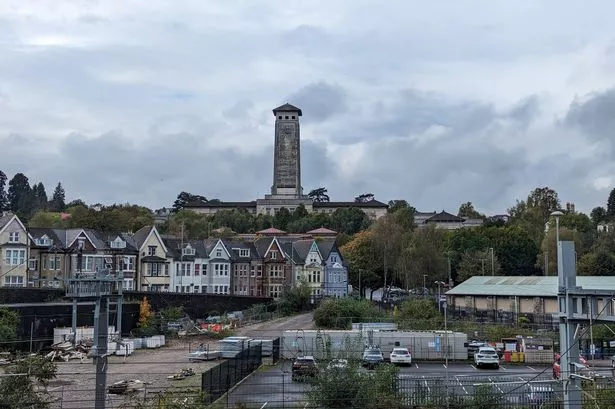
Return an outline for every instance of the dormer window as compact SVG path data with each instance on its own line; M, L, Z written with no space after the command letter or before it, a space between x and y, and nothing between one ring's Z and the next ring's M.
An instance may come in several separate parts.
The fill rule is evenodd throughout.
M272 260L276 260L278 257L278 251L276 250L271 250L270 253L270 257Z
M195 254L195 249L193 248L189 245L188 245L183 249L182 254L188 256L194 256Z
M155 256L156 254L157 246L148 246L148 256Z
M217 258L221 258L222 256L222 249L217 249L216 252L216 256Z
M111 248L118 249L122 249L126 247L126 243L123 239L118 236L115 240L111 241L110 246Z
M9 235L9 243L18 243L19 241L19 232L18 232L14 231L16 232L10 232Z
M47 247L52 245L53 243L54 242L50 239L49 239L47 235L43 235L43 236L34 240L36 245L38 246L42 246Z
M240 249L239 252L239 256L242 257L249 257L250 255L250 250L248 249Z

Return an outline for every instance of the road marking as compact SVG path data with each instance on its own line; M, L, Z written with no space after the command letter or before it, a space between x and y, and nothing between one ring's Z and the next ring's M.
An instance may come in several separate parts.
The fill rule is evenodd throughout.
M500 365L500 369L504 371L508 371L507 370L505 367L501 366Z
M268 402L265 402L261 407L260 409L263 409L267 406Z
M416 362L415 364L416 368L419 368L418 364Z
M528 366L526 367L536 372L537 370L534 368L530 366Z
M463 390L466 394L466 395L470 395L469 394L464 385L463 385L458 377L455 377L455 378Z
M475 370L477 370L476 365L475 367L472 363L470 366Z
M504 394L504 392L497 383L496 383L489 377L488 379L491 383L492 385L496 386L496 387L499 391L500 393Z
M446 364L443 364L443 366L446 370L447 368Z

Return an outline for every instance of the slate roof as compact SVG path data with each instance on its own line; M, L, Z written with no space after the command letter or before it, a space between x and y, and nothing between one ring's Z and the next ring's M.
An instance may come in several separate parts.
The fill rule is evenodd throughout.
M153 227L151 226L145 226L140 229L133 235L133 239L137 245L137 249L140 249L149 235Z
M346 208L350 207L361 208L388 208L388 204L387 204L374 199L366 202L314 202L313 205L314 208Z
M278 112L298 112L298 116L302 116L302 110L299 108L289 103L286 103L272 110L275 116Z
M509 296L532 297L557 297L558 289L558 276L474 276L453 288L445 293L446 295L475 296ZM615 293L615 276L577 276L577 285L589 290L611 290Z
M329 255L334 248L335 246L335 239L320 239L322 240L317 240L317 245L322 256L325 260L329 257Z
M246 263L259 258L256 249L252 243L247 241L235 240L222 240L230 253L232 261L237 262L244 262ZM250 251L250 257L241 257L239 251L236 249L246 249Z
M449 213L443 210L442 212L438 213L431 217L426 220L427 223L432 222L464 222L465 219Z
M174 259L179 260L182 256L182 242L185 248L188 244L195 250L195 255L184 255L184 261L193 261L197 258L208 258L208 253L203 242L199 240L184 240L183 243L181 239L174 237L164 237L163 241L167 249L168 255Z
M0 216L0 229L4 228L11 220L14 216L14 214L10 212L7 212Z
M33 239L39 239L46 235L52 242L52 246L59 249L63 248L65 245L58 234L58 232L62 232L64 231L59 229L43 228L29 228L28 231L30 235ZM35 242L31 242L33 247L40 247L36 246Z

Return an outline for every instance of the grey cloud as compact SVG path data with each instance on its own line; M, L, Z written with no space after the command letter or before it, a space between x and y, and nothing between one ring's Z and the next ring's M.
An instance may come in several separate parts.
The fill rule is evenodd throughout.
M576 100L571 104L564 120L565 124L570 126L577 127L584 131L593 139L600 141L611 141L615 133L615 87L605 91L588 95L584 101Z
M329 119L338 114L344 113L347 108L347 95L344 89L340 86L321 81L316 83L310 84L302 88L290 96L288 100L310 114L305 116L304 122L317 121L324 121Z
M534 95L524 99L518 102L507 114L510 118L517 121L524 126L529 124L539 113L540 108L539 105L538 97Z

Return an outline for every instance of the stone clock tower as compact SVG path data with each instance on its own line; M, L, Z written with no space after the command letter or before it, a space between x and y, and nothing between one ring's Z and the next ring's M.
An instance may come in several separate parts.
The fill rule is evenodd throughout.
M273 113L276 118L275 125L274 160L273 179L273 184L271 190L271 195L275 197L300 198L303 194L301 183L300 150L300 132L299 117L303 115L301 109L287 103L273 110Z
M301 109L287 103L272 110L275 117L274 162L273 173L273 182L270 195L265 195L265 199L257 199L257 214L274 214L283 206L291 212L302 203L310 212L312 208L312 202L308 197L304 196L301 184L300 137L300 128L299 119L302 115Z

